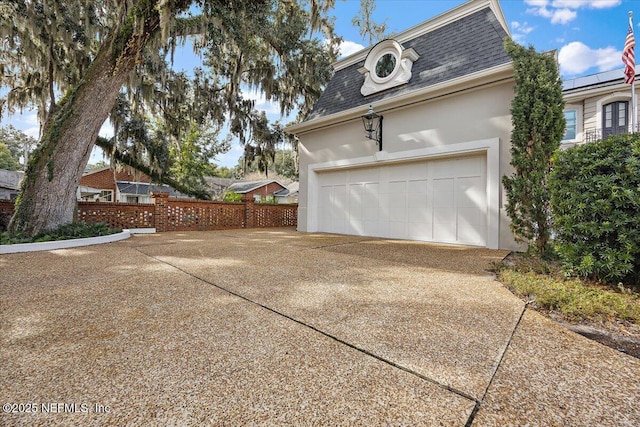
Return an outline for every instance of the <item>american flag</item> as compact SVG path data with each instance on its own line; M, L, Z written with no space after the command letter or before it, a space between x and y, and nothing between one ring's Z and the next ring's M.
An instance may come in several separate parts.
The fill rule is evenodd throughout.
M629 25L628 33L626 38L622 57L622 61L625 65L624 73L625 75L625 83L629 84L633 84L635 79L635 56L634 52L635 44L635 40L632 27L633 26Z

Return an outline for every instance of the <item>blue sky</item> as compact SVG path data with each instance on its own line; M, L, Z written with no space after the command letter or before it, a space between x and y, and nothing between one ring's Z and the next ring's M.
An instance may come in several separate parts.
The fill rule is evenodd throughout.
M569 78L622 68L621 56L628 25L628 11L634 11L634 30L636 38L640 37L640 0L501 0L500 4L514 39L524 45L532 45L539 51L557 50L562 77ZM374 18L377 22L386 21L390 31L397 33L434 17L465 2L465 0L377 0ZM351 19L359 11L359 0L336 0L336 6L333 13L336 17L336 33L343 38L342 52L345 56L364 48L368 44L351 24ZM11 124L37 138L38 124L34 112L26 112L21 115L3 117L1 125ZM271 120L280 120L286 123L289 118L280 118L278 106L267 102L259 94L246 92L246 95L256 100L256 109L265 110ZM241 148L234 144L232 150L226 154L218 156L216 163L226 166L235 166L241 153ZM188 68L199 61L186 49L175 57L176 68ZM90 161L95 162L102 158L97 150ZM110 128L106 125L103 133L109 134Z

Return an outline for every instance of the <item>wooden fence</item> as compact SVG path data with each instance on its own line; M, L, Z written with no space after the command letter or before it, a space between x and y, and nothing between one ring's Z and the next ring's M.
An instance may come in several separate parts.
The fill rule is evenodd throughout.
M267 204L255 203L253 197L247 197L241 202L217 202L172 198L166 193L153 193L154 204L146 204L97 202L78 202L77 220L89 223L104 222L115 228L131 229L136 228L155 228L157 232L174 231L208 230L297 226L297 204ZM13 202L0 200L0 231L5 230L14 208Z

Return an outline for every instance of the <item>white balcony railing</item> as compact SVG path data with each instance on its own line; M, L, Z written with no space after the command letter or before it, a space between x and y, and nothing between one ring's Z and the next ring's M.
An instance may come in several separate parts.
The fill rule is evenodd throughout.
M636 133L640 132L640 125L636 125L635 130L633 128L630 124L626 129L618 129L608 130L604 133L602 129L589 129L585 130L584 135L584 143L594 142L598 141L608 136L618 134L625 134Z

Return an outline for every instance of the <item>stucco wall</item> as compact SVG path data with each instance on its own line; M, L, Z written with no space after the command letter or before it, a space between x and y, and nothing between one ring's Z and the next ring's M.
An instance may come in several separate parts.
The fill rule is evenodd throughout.
M383 127L383 150L392 153L425 148L438 147L493 138L500 138L499 160L500 176L511 173L509 148L511 128L510 104L514 94L514 85L512 81L497 85L466 91L427 102L387 111L376 109L376 112L384 116ZM308 170L310 164L322 163L369 156L373 156L378 150L375 142L365 137L362 121L358 119L300 134L300 172L299 229L306 230ZM505 196L501 188L500 199L500 248L516 248L509 226L509 221L504 211Z

